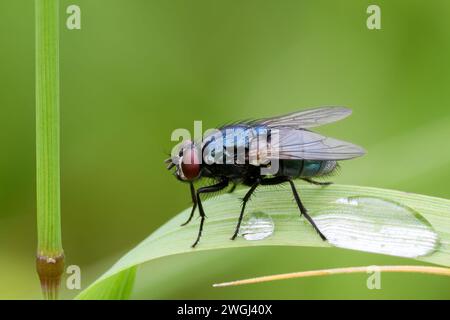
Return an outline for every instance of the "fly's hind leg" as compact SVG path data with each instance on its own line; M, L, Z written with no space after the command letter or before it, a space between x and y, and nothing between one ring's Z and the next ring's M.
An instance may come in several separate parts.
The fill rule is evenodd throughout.
M316 181L312 179L308 178L303 178L301 179L307 182L315 185L326 186L333 184L333 182L322 182Z
M299 208L300 212L300 214L305 216L305 217L310 223L313 227L318 233L322 240L326 240L326 238L319 229L311 217L302 203L300 199L300 197L295 187L295 185L293 181L289 178L280 176L281 177L276 177L262 180L260 185L275 185L287 182L289 182L290 185L296 202Z
M287 180L291 187L293 195L300 210L300 211L310 223L318 233L322 240L327 240L326 238L319 229L311 217L307 212L306 208L304 206L301 201L298 193L292 180L288 179Z
M289 182L296 202L299 208L301 215L304 215L308 221L318 233L322 240L326 240L326 238L319 229L303 205L301 201L298 193L292 180L288 177L278 176L280 177L269 178L263 179L256 182L252 186L243 198L243 202L241 211L236 229L234 234L231 239L233 240L237 237L239 230L243 217L246 205L251 196L256 189L260 185L276 185L284 183Z

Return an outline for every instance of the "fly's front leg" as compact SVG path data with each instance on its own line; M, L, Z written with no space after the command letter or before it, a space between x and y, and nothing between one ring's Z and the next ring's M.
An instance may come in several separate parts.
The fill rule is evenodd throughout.
M192 182L190 182L190 191L193 204L193 206L190 215L188 219L185 223L181 224L181 226L185 226L186 225L192 220L195 210L197 206L197 201L196 192L194 186Z
M202 232L204 223L204 221L206 217L202 204L200 196L203 193L210 193L219 191L227 187L229 182L228 179L225 179L214 185L200 188L197 190L196 197L196 202L198 206L201 220L200 219L200 224L197 238L192 247L195 247L198 243L201 237Z

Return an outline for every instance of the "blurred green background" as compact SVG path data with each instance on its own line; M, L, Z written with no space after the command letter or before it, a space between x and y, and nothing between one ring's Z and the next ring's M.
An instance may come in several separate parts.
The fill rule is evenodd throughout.
M82 272L82 286L86 287L124 253L181 210L190 205L188 188L169 175L162 162L173 145L169 136L175 128L193 129L193 120L204 120L204 129L242 118L263 117L320 105L345 105L354 109L353 117L318 130L322 133L363 145L369 151L366 157L343 163L341 173L334 182L389 188L449 198L450 162L449 136L450 132L450 1L329 1L197 0L65 1L61 2L61 86L63 243L68 264L80 265ZM366 275L351 275L294 280L214 290L211 283L253 276L321 268L378 264L416 264L411 260L337 249L271 247L235 249L175 256L159 260L140 269L133 298L208 298L287 298L450 298L450 279L424 275L394 274L382 275L382 290L367 290ZM40 299L40 289L34 268L35 238L34 9L33 1L1 0L0 8L0 298ZM82 9L82 30L68 31L65 26L66 6L77 3ZM373 3L380 5L382 13L382 30L368 30L366 26L366 8ZM78 291L63 290L63 297L72 298Z

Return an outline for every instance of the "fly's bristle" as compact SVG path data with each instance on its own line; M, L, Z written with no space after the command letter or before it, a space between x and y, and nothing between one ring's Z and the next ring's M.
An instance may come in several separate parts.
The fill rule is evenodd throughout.
M167 169L170 170L171 169L175 166L172 162L168 164Z
M172 169L175 165L173 162L173 159L171 158L166 158L168 159L164 160L164 163L168 164L167 167L168 170Z

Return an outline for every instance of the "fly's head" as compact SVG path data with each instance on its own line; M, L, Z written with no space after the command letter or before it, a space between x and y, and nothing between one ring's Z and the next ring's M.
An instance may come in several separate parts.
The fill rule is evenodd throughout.
M176 167L174 174L178 180L186 182L191 182L200 178L201 174L201 153L200 146L195 143L191 141L186 141L180 145L178 152L170 158L166 159L164 162L168 164L167 169L171 170L172 168Z

